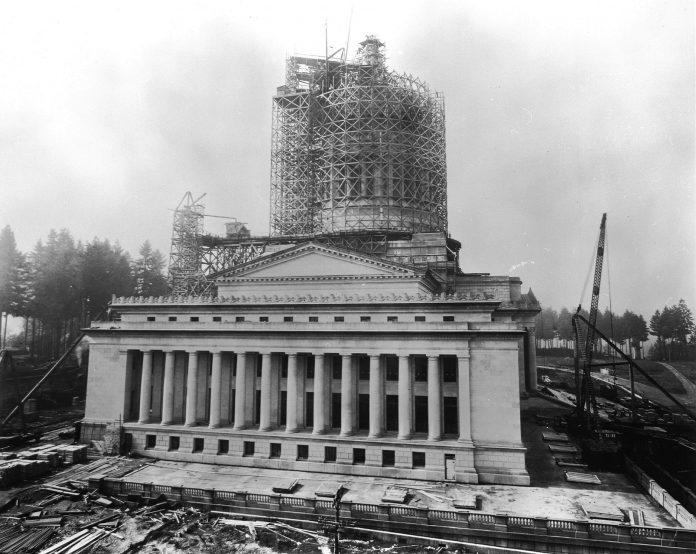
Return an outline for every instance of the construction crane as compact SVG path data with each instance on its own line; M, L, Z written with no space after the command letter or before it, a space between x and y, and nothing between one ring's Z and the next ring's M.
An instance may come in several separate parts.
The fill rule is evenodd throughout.
M597 408L591 373L594 342L604 255L606 232L606 213L604 213L601 220L599 237L597 245L591 303L588 321L581 317L581 304L572 318L572 323L575 339L575 368L576 390L576 415L582 431L589 436L597 431ZM580 321L586 321L587 325L583 326Z

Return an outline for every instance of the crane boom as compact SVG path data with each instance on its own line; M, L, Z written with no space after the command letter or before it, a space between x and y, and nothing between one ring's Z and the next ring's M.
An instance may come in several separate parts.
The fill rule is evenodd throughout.
M602 273L605 246L606 226L606 212L602 216L596 254L591 303L588 321L580 316L581 306L578 306L577 310L572 319L575 336L575 348L576 352L575 361L577 394L576 395L576 406L577 415L585 431L591 432L596 425L597 410L591 375L592 359ZM581 321L587 321L586 331L583 335Z

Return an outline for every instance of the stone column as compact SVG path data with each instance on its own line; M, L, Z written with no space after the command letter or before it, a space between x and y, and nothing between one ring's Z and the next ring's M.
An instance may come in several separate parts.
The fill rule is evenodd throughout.
M294 433L298 432L298 415L297 411L298 391L298 378L297 357L297 353L288 353L287 399L286 414L286 433Z
M526 342L526 364L527 368L526 379L526 388L529 393L537 390L537 373L536 348L535 327L527 327Z
M404 440L411 438L412 434L412 381L409 366L409 355L399 355L398 378L398 414L399 418L398 425L398 438Z
M355 377L355 371L353 367L351 354L342 354L341 387L341 436L352 436L355 431L354 427L356 394L355 387L356 380Z
M327 426L327 419L326 415L327 410L326 393L326 359L323 353L315 354L314 389L313 403L314 415L314 422L312 434L324 434Z
M428 440L437 441L441 439L441 432L442 426L441 421L442 405L442 395L439 356L428 356Z
M267 431L271 429L271 353L262 353L261 360L261 398L259 431Z
M163 385L162 417L161 424L164 425L169 425L173 423L174 399L174 351L165 351L165 359Z
M152 351L144 351L143 356L140 394L139 417L138 423L143 424L149 423L151 404L152 382Z
M196 420L198 373L198 353L194 351L188 353L187 382L186 400L185 421L185 426L196 426Z
M467 355L458 355L458 385L459 435L459 441L471 443L471 415L470 411L471 407L470 390L470 358L468 352Z
M234 430L240 430L245 428L246 398L246 352L238 352L236 359L235 401Z
M383 432L384 408L384 382L382 368L380 364L380 355L370 355L369 397L369 438L377 438L381 436Z
M222 353L218 351L214 351L212 354L211 392L210 407L209 428L215 428L220 427L221 421L221 396L222 366L221 368Z

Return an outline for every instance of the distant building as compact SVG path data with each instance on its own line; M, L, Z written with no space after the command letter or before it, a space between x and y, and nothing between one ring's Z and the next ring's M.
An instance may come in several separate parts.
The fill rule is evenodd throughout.
M462 273L459 267L460 243L447 236L445 147L443 99L418 80L386 70L381 42L368 36L355 62L321 58L289 58L287 81L274 99L270 238L251 240L245 226L228 223L228 250L236 240L264 244L256 257L215 273L216 296L114 299L112 306L121 320L92 323L89 376L84 435L98 437L103 427L121 417L133 451L156 458L335 473L488 483L529 484L520 432L520 394L535 388L534 318L540 307L531 292L523 295L519 278Z

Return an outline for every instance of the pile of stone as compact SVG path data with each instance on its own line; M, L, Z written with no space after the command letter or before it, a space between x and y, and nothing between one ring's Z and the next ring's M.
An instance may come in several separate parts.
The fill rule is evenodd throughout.
M16 453L0 453L0 486L7 487L25 481L29 481L46 474L53 468L87 461L87 447L83 445L55 445L49 444L35 447Z

